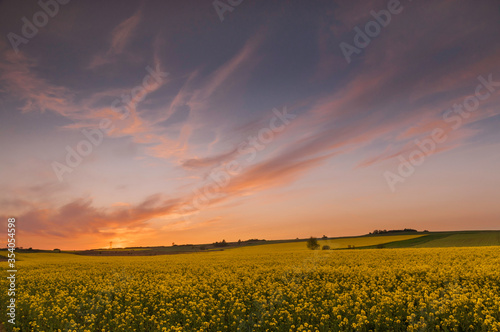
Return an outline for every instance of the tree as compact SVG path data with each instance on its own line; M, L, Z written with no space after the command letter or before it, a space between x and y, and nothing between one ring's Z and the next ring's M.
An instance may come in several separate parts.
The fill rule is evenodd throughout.
M315 250L319 248L320 246L316 238L311 236L307 241L307 247L312 250Z
M322 248L322 250L330 250L330 246L327 245L323 245Z
M220 242L214 242L213 245L215 247L224 247L228 245L226 241L224 239Z

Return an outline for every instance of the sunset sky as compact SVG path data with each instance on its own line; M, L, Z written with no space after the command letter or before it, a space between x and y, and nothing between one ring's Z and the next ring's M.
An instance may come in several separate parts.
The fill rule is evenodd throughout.
M0 213L2 220L16 217L19 246L49 249L81 249L114 246L145 246L244 240L252 238L277 239L366 234L375 229L410 228L436 230L500 229L500 4L496 1L248 1L61 1L49 0L21 2L9 0L0 3L0 177Z

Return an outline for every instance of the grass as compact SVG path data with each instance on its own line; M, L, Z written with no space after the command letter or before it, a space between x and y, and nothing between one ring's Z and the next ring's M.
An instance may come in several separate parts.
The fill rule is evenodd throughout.
M436 247L464 247L487 246L496 246L500 245L500 231L473 231L471 232L460 232L448 233L447 236L437 237L431 241L426 242L415 245L415 247L423 247L427 248Z
M349 248L349 246L357 248L358 247L363 247L384 244L392 242L396 242L416 239L427 236L422 234L416 234L414 235L398 235L376 236L367 236L352 238L341 238L329 240L319 240L318 242L321 246L326 245L330 246L331 249L344 249Z
M318 243L320 244L320 248L324 245L328 245L332 249L346 249L350 247L348 246L361 247L374 246L395 241L402 241L427 236L422 234L417 234L413 235L398 235L376 236L368 236L352 237L328 239L318 239ZM257 246L236 248L231 250L239 250L244 252L257 250L264 252L272 252L283 251L296 252L307 251L306 241L302 241L296 242L270 244L266 244Z
M408 248L412 247L419 248L457 247L493 246L500 246L500 231L463 231L461 232L438 232L428 233L428 235L416 238L390 242L383 244L383 248ZM376 248L376 245L363 247L363 249L369 249Z
M430 233L427 235L404 240L389 241L383 244L383 248L403 248L414 247L418 245L424 244L426 243L442 237L448 236L448 234ZM372 245L368 246L362 248L364 249L370 249L377 248L377 245Z

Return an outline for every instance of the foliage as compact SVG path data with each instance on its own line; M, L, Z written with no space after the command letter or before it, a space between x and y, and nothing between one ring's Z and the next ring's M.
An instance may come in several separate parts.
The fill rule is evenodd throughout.
M375 234L373 235L380 234L399 233L404 232L417 232L417 230L416 229L406 228L405 229L395 230L373 230L375 231L368 233L371 234Z
M213 246L216 247L224 247L228 245L226 241L223 239L221 242L217 242L213 243Z
M306 245L308 246L306 247L312 250L315 250L319 248L320 246L320 245L315 237L310 237L307 241Z

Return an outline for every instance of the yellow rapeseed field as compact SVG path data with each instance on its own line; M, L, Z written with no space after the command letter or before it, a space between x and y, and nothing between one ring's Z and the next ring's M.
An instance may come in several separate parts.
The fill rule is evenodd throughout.
M302 251L295 244L248 247L217 252L145 257L89 257L64 254L21 254L18 261L17 322L15 326L6 323L4 304L2 315L7 331L301 331L500 331L500 247L391 249L309 251L302 242ZM2 303L8 303L7 293L2 291ZM7 288L6 279L0 286Z

